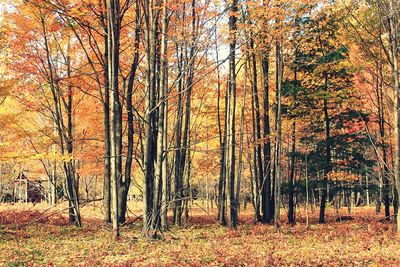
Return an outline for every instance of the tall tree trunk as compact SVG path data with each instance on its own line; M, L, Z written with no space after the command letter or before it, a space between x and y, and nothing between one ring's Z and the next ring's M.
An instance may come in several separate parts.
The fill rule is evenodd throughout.
M166 144L165 140L166 136L166 112L167 82L166 77L167 79L167 41L166 37L167 31L167 1L164 0L162 4L161 46L160 57L160 83L158 97L158 104L157 147L155 174L155 185L153 207L153 214L152 223L154 228L158 228L162 220L163 227L167 227L167 214L166 203L162 202L167 200L166 195L167 191L167 174L164 169L164 162L166 159Z
M216 68L217 76L217 110L218 130L219 134L220 154L221 155L220 160L220 165L218 187L218 195L217 199L218 211L218 221L220 225L226 225L226 219L225 215L226 211L225 202L226 197L225 192L226 183L225 170L225 156L226 134L225 136L226 128L226 122L224 122L224 129L222 129L221 99L221 79L219 63L219 50L217 34L217 27L215 27L215 50L217 66ZM225 105L226 103L226 97L225 95ZM225 112L226 114L226 107Z
M152 224L153 212L158 212L153 210L154 204L154 194L158 193L155 189L156 185L154 177L154 167L155 157L154 153L155 149L155 141L156 137L154 135L156 128L155 121L156 117L155 111L154 113L156 96L155 96L157 84L157 59L156 55L157 47L157 24L159 12L157 5L157 3L152 0L144 0L144 16L146 24L145 34L146 44L147 70L146 101L145 130L145 138L144 161L145 172L144 185L144 212L143 221L144 219L143 232L144 236L151 237L155 235L157 229L154 229L154 224Z
M247 91L247 79L245 79L244 81L243 92L244 90L243 97L243 101L241 111L240 127L239 132L240 132L239 149L238 169L237 173L238 173L237 177L236 190L236 197L235 195L238 204L238 208L239 208L240 198L241 182L243 169L243 157L244 135L245 113L245 107ZM244 202L244 207L246 210L246 203L247 193L243 196ZM247 64L245 64L244 77L247 77Z
M141 21L140 7L140 3L137 1L135 8L136 23L135 34L135 40L134 44L135 50L133 61L131 65L127 88L126 89L126 99L127 121L127 152L125 165L125 169L124 180L121 179L119 182L118 201L118 208L119 222L123 224L126 220L126 216L128 196L131 180L132 167L134 146L134 123L133 106L132 102L134 81L139 62L139 49L141 29L140 21Z
M386 220L390 220L390 185L388 160L387 153L386 136L385 125L384 100L384 94L383 90L384 82L382 64L378 62L376 80L376 85L377 103L378 113L379 131L381 139L382 157L382 168L381 166L383 188L382 193L383 200L385 207L385 216Z
M290 172L288 182L288 212L288 220L290 223L294 223L295 221L294 197L294 182L295 170L296 150L296 122L294 121L292 125L293 129L292 136L292 148L291 155Z
M325 223L325 213L326 203L328 192L327 193L328 187L328 176L331 170L331 147L330 124L330 119L328 109L328 74L324 72L324 85L326 94L323 100L323 107L325 126L325 153L326 153L325 157L324 176L323 178L321 200L320 206L319 223Z
M182 203L183 189L183 183L181 173L181 166L180 168L182 153L182 128L184 107L183 102L184 97L183 96L184 93L183 88L183 51L182 53L183 48L177 46L178 72L178 92L177 115L175 129L175 154L174 177L174 194L173 217L173 223L180 225L181 223L181 217L178 215L181 214Z
M108 74L110 82L110 89L111 93L110 97L111 111L111 132L110 130L111 156L110 160L111 166L111 173L110 178L111 182L112 222L113 226L114 238L119 238L120 233L119 230L118 198L120 181L122 178L122 106L120 101L119 80L119 53L121 21L120 6L119 0L107 0L108 28Z
M235 137L235 124L236 102L236 49L237 13L238 11L237 0L233 0L230 7L231 13L229 20L229 30L230 34L229 39L230 44L229 63L229 80L228 101L227 105L228 109L227 117L228 131L226 134L228 140L225 151L226 155L225 161L226 163L226 170L228 181L228 187L230 208L229 211L230 218L229 222L231 228L236 228L238 219L238 206L235 191L235 162L236 164L235 151L236 144Z
M253 37L251 37L250 42L250 49L252 50L251 61L252 77L253 75L252 86L252 93L254 97L255 117L255 124L256 128L254 129L256 138L255 142L256 152L257 165L258 171L257 169L258 178L259 192L257 192L262 207L266 208L265 200L266 200L263 196L263 192L265 195L266 184L265 175L263 169L263 162L262 155L263 157L262 147L261 140L262 142L261 129L261 123L260 108L258 90L258 82L257 67L256 56ZM258 219L262 219L260 215Z
M108 57L108 28L106 20L107 12L104 13L106 14L102 13L102 21L104 29L104 64L103 68L104 86L104 99L103 103L104 119L104 137L105 149L104 174L103 193L104 219L106 223L111 223L111 183L110 179L111 171L111 157L110 128L110 91L109 87L108 64L109 66ZM107 6L106 0L104 0L104 6Z
M294 192L295 168L296 160L296 119L295 117L292 125L293 129L292 136L292 146L290 160L290 172L288 178L288 204L289 208L288 213L288 220L291 224L295 222L295 213ZM298 82L297 77L297 66L295 66L294 71L294 82L297 86ZM296 94L294 94L294 101L296 104ZM296 54L298 53L296 50Z
M269 102L269 55L270 51L269 47L264 46L264 50L262 54L263 85L264 89L263 110L263 131L264 145L263 149L264 159L264 172L265 180L264 185L262 188L262 198L263 200L262 205L263 217L263 221L269 223L273 220L274 216L274 208L272 204L273 202L271 199L271 152L270 129Z
M103 105L104 105L103 109L104 113L104 125L105 129L104 132L105 141L104 139L105 145L104 180L103 187L103 191L104 221L107 223L111 223L111 184L110 182L111 164L110 160L111 156L110 131L110 113L109 92L108 83L107 81L104 90L105 94L104 95L105 100Z
M293 126L292 141L292 145L290 169L289 177L288 182L289 199L288 204L289 208L288 215L288 220L291 224L295 222L295 213L294 192L294 188L296 164L296 119L295 117L292 126ZM295 66L294 71L294 82L297 86L298 84L297 71L297 66ZM297 96L298 95L294 94L294 103L296 103ZM296 54L298 54L297 48L296 50Z
M167 141L168 101L167 97L168 91L168 62L167 51L168 49L167 44L168 22L167 16L168 16L167 12L168 0L163 0L162 7L162 14L161 37L161 57L160 76L161 74L160 82L161 86L159 99L162 101L159 110L159 133L158 138L163 140L161 142L161 147L158 155L159 173L162 179L162 186L161 209L161 226L165 229L168 225L167 215L168 211L168 184L167 161L168 157L167 152Z
M191 163L190 154L190 134L191 112L192 94L194 83L195 52L196 46L196 9L196 1L192 0L191 5L191 24L192 28L190 48L189 56L188 61L188 70L186 84L186 93L185 114L184 118L183 141L183 147L180 166L181 170L180 172L182 184L183 180L186 174L186 189L184 190L183 197L185 198L184 202L186 203L185 210L185 214L189 202L188 200L190 197L189 193L190 189L190 161ZM181 217L184 210L180 209L180 214L177 216ZM182 191L183 189L183 184L182 185ZM179 217L179 221L181 220Z
M394 98L394 105L393 109L394 117L394 136L395 140L394 145L394 152L393 156L394 164L395 198L399 199L398 195L400 191L400 157L400 114L400 98L399 100L400 95L399 88L400 84L399 80L398 57L398 25L399 21L398 18L399 6L398 1L393 0L389 0L389 9L388 18L389 22L390 48L392 63L393 88L394 92L393 96ZM396 215L396 226L397 232L400 232L400 216Z
M79 197L78 188L79 184L75 177L75 160L71 159L67 164L66 170L68 191L69 191L71 205L70 208L70 221L75 223L77 226L81 226L81 221L79 209ZM67 100L65 107L67 112L67 140L66 144L67 152L69 156L74 156L74 139L73 110L73 90L71 85L69 83L68 87ZM70 58L68 57L66 58L67 70L67 77L71 80L71 71Z
M258 149L261 145L257 145L257 126L256 119L257 121L256 110L256 105L254 89L254 78L250 79L251 85L251 114L252 114L251 118L252 126L253 148L252 150L254 159L253 161L254 179L252 179L253 183L254 190L253 191L254 195L255 213L255 220L258 222L262 221L262 218L260 209L260 205L263 200L261 194L262 193L260 189L262 182L262 178L259 178L259 170L263 168L257 168L261 162L257 160L258 158ZM253 72L252 67L250 64L250 57L249 52L246 52L246 67L249 63L249 69ZM248 50L250 50L250 46L249 48Z
M281 154L282 132L282 108L281 104L282 98L283 67L284 67L283 59L282 42L282 38L279 38L276 43L276 106L276 131L275 154L275 162L274 166L275 170L274 193L274 222L276 227L279 227L280 223L281 187Z

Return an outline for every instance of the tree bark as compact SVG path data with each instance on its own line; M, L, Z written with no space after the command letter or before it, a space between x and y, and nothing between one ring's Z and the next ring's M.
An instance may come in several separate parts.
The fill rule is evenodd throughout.
M134 140L134 126L133 103L132 104L134 80L139 63L139 48L141 32L141 22L140 4L137 2L135 6L136 25L135 32L134 46L135 50L133 61L131 65L126 94L127 125L127 140L128 138L127 147L127 152L125 165L125 169L124 180L120 179L119 181L118 204L118 208L119 222L123 224L126 220L127 200L130 186L131 182L132 164L133 160Z
M164 229L168 227L167 212L168 214L168 184L167 161L168 157L167 152L167 142L168 101L167 97L168 91L168 59L167 55L168 45L167 41L168 25L167 12L168 0L163 0L162 13L161 38L161 65L160 76L161 74L160 83L161 85L159 101L162 101L159 110L159 133L158 138L161 139L161 152L158 151L158 164L160 164L158 173L161 174L162 184L161 211L161 225Z
M399 79L398 56L398 22L399 24L398 16L399 8L398 1L389 0L389 13L388 15L390 31L390 42L392 62L391 67L392 65L393 87L394 93L393 95L394 99L393 103L394 105L393 109L394 117L394 139L395 137L393 158L394 164L394 171L395 191L394 189L395 198L399 199L400 185L400 154L399 156L400 150L400 99L399 100L400 95L399 88L400 84ZM398 234L400 231L400 216L396 215L396 227Z
M282 38L279 38L276 42L276 106L276 130L275 155L274 162L275 173L274 190L274 222L276 227L279 227L280 223L281 187L281 153L282 131L282 108L281 104L282 98L283 67L284 66L283 59L282 42Z
M272 204L273 202L271 199L271 150L270 127L269 102L269 48L264 46L264 50L262 56L263 83L264 90L263 111L263 129L264 145L263 149L264 159L264 170L265 180L264 185L262 188L262 200L263 221L269 223L273 220L274 216L274 208Z
M325 126L325 153L326 153L325 157L324 176L323 178L321 200L320 206L319 223L325 223L325 213L326 203L328 192L327 193L328 187L328 176L331 170L331 147L330 124L330 120L328 108L328 74L324 72L324 85L326 94L323 100L323 107Z
M264 212L266 208L266 200L265 196L266 188L266 176L264 172L264 166L262 157L263 155L262 147L261 122L260 108L258 90L258 86L257 63L254 42L252 35L250 38L250 48L252 52L251 56L251 60L252 78L253 76L252 85L252 92L254 101L255 115L255 124L256 128L254 129L255 133L256 140L255 141L257 166L258 182L259 190L257 193L263 209L263 213L262 218L259 214L259 220L265 221L262 219L265 217Z
M152 221L154 209L154 196L157 192L155 190L156 186L154 174L154 167L155 157L154 153L155 147L155 141L154 130L156 129L155 120L155 104L156 98L155 94L157 85L157 60L156 56L157 48L157 24L159 12L156 1L151 0L144 0L144 16L146 24L145 34L146 44L147 69L146 90L146 104L145 127L145 138L144 161L145 172L144 185L144 213L143 218L144 222L143 229L143 235L146 237L153 237L156 233L157 229L154 229L154 225Z
M288 182L288 199L289 197L288 204L288 208L289 206L288 213L288 219L289 223L294 223L295 221L295 217L294 196L294 182L295 170L296 150L296 122L294 121L292 125L293 129L292 138L292 148L291 155L290 172Z
M230 217L229 226L236 229L238 220L238 206L235 191L235 162L236 164L235 151L236 144L235 137L235 130L236 96L236 49L237 13L238 11L237 0L233 0L230 7L231 13L229 19L229 30L230 34L229 39L230 44L229 63L229 78L228 101L227 106L228 111L226 120L228 125L228 131L226 134L228 140L225 151L226 156L225 160L226 168L226 176L228 180L229 204L230 202L229 215Z
M112 219L114 238L118 239L120 235L119 226L119 206L118 201L120 180L122 179L122 106L120 101L119 78L119 54L121 21L120 6L119 0L107 0L107 7L108 43L108 75L110 83L110 97L111 117L110 144L111 154L110 163L111 167L110 178L111 187Z

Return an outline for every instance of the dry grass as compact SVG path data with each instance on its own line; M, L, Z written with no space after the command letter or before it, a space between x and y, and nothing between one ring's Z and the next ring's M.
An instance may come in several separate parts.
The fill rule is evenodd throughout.
M253 225L251 218L251 211L245 212L241 215L241 223L237 231L216 225L215 219L200 208L194 209L189 227L173 227L167 232L163 233L160 240L146 240L141 238L141 223L139 219L134 223L123 226L121 241L112 241L110 228L101 222L101 210L95 205L86 206L82 210L84 226L80 229L69 225L67 219L58 212L66 208L63 203L54 209L48 210L46 205L17 204L0 206L0 265L9 266L29 266L46 265L67 266L71 265L92 266L100 265L139 266L205 266L318 266L400 266L400 239L396 236L393 223L378 222L382 215L375 215L373 208L355 208L351 215L354 219L350 221L336 222L334 213L328 213L326 225L316 224L317 214L311 214L311 224L308 228L303 224L304 214L298 214L301 222L293 226L284 223L278 231L272 225ZM140 205L130 204L130 222L140 214ZM343 209L343 214L348 213Z

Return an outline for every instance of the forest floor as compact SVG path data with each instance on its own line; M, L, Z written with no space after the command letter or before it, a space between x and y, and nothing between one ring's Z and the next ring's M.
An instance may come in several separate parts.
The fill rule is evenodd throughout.
M169 231L162 234L159 240L148 240L141 238L141 221L133 213L140 214L140 209L132 205L128 223L122 227L121 240L113 241L110 227L103 224L101 220L101 211L96 206L86 206L82 210L84 224L81 229L71 226L61 212L65 212L65 206L61 205L49 210L45 204L31 205L33 204L0 204L0 266L131 266L305 266L400 266L400 238L396 237L394 222L382 222L382 214L376 215L373 207L355 208L349 216L346 208L340 209L340 214L353 217L348 221L337 221L332 208L328 208L327 223L323 225L317 223L317 212L310 214L310 224L307 228L304 222L304 210L298 212L299 222L293 226L283 222L278 231L271 225L256 225L252 223L251 209L241 213L238 230L231 230L216 224L214 217L206 214L202 208L194 209L189 227L172 227ZM286 219L286 212L282 209L282 218Z

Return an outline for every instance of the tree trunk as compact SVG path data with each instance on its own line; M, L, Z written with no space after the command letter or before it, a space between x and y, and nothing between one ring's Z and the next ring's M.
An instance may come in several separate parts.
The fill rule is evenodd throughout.
M284 64L283 61L283 53L281 45L282 45L280 37L276 42L276 101L277 105L276 110L276 131L275 154L275 162L274 166L275 170L274 172L275 176L274 187L274 222L276 227L279 227L280 223L281 187L281 153L282 131L282 112L281 108L282 93L283 71Z
M104 118L105 155L104 177L103 190L103 204L105 212L104 213L104 219L106 223L111 223L111 182L110 178L111 172L111 154L110 131L111 131L110 124L110 91L109 87L108 64L108 40L109 39L105 38L104 59L104 100L103 104ZM105 35L108 36L108 27L105 27Z
M226 156L225 160L226 168L226 176L228 180L229 203L230 205L229 214L230 216L229 225L232 229L237 227L238 215L237 203L235 191L235 162L236 164L235 151L236 144L235 137L235 124L236 102L236 60L235 53L236 49L237 13L238 11L237 0L233 0L231 4L231 14L229 18L229 30L230 34L229 39L230 43L229 64L229 78L228 101L227 105L228 109L227 117L228 131L226 134L228 140L225 151Z
M377 68L378 72L376 76L376 89L378 109L378 113L379 131L381 139L382 155L383 165L381 168L382 175L381 173L382 178L381 178L383 186L382 194L383 200L385 207L385 218L390 221L390 188L389 169L387 155L386 135L385 126L384 98L385 98L383 90L384 83L383 76L382 64L378 64ZM379 207L380 205L380 198L379 200Z
M168 184L167 161L168 157L167 152L167 142L168 101L167 97L168 85L168 76L167 37L168 30L167 11L168 0L163 0L162 13L161 38L161 68L160 72L161 77L160 80L161 88L160 93L161 93L159 98L161 102L159 109L159 134L158 138L162 138L161 147L161 154L158 150L162 157L158 158L160 166L159 174L161 174L162 184L161 211L161 225L164 229L168 227L167 215L168 211Z
M265 46L262 56L263 83L264 85L264 95L263 124L263 128L264 146L263 150L264 156L264 170L265 180L264 185L262 188L262 200L263 221L269 223L273 220L274 216L274 207L272 206L271 193L271 149L270 132L269 99L269 48Z
M216 68L217 76L217 115L219 136L220 152L221 157L220 160L220 165L218 187L218 195L217 199L218 215L218 222L222 225L226 225L226 219L225 215L226 211L225 201L226 197L226 190L225 163L225 158L226 132L227 128L226 120L224 123L224 129L222 129L221 99L221 81L219 63L219 55L218 50L219 52L217 33L217 27L215 27L215 50L217 66ZM225 95L225 104L227 103L226 98L227 95ZM225 118L226 116L226 107L225 109Z
M113 226L114 238L119 238L119 218L118 209L119 207L118 200L120 180L122 179L122 106L120 101L119 80L119 46L121 23L120 4L118 0L107 0L108 28L108 73L110 84L110 91L112 92L110 96L111 118L110 142L111 156L110 160L111 166L110 181L111 179L111 197L112 209L111 216Z
M326 203L328 192L327 193L328 187L328 176L331 170L331 153L330 120L328 110L328 97L329 96L325 95L323 100L324 104L323 108L325 124L325 153L326 153L325 157L324 176L323 178L321 200L320 206L319 223L325 223L325 213ZM326 72L324 75L325 88L325 92L328 93L328 75Z
M185 173L186 177L185 192L185 201L184 199L185 205L185 211L184 215L185 221L184 219L185 225L187 228L189 224L189 205L191 198L192 200L191 191L190 179L191 173L191 161L192 161L190 153L190 149L188 149L188 157L186 163L186 169ZM190 146L190 140L189 142L189 148Z
M259 171L263 168L258 168L259 164L263 162L257 160L259 155L258 152L258 148L261 146L257 142L258 137L257 136L257 126L256 105L254 89L254 77L251 81L251 101L252 123L253 135L252 133L253 141L253 153L254 161L253 159L254 181L254 188L253 193L254 191L255 214L255 218L257 222L261 222L263 220L261 216L260 205L263 200L261 193L262 193L260 189L262 182L262 174L260 177ZM250 57L248 52L246 58L246 63L250 64Z
M247 79L245 79L244 81L243 92L244 90L243 97L243 101L241 111L240 129L239 130L240 133L239 148L238 171L236 188L236 197L238 208L239 211L240 205L240 197L241 183L243 167L243 157L244 135L245 113L245 107L247 92ZM247 193L246 192L243 198L244 206L245 210L246 208L246 203ZM247 64L245 64L244 77L247 77Z
M256 152L257 165L258 169L257 171L258 177L259 192L258 193L261 204L262 209L263 207L263 217L259 219L265 222L262 218L267 218L264 214L266 207L266 202L265 204L266 198L265 194L266 192L266 176L264 172L262 154L263 154L261 140L262 142L261 129L261 123L260 108L258 90L258 83L257 66L256 57L253 37L251 37L250 42L250 49L253 51L251 57L251 67L253 79L252 82L252 93L254 97L255 117L255 124L256 128L254 129L256 138L255 142Z
M126 216L128 196L131 180L132 166L134 146L134 120L132 100L133 96L133 91L134 81L139 62L139 49L141 28L140 27L141 14L140 13L140 4L136 3L135 9L136 15L135 41L134 43L135 51L133 61L131 65L128 83L126 90L126 99L127 121L127 152L125 165L125 169L124 180L122 180L122 175L119 181L118 200L118 208L119 222L123 224L126 220Z
M180 217L182 205L183 188L183 184L181 172L181 167L182 147L182 128L184 107L183 102L183 81L182 83L183 75L183 66L182 68L183 60L183 56L182 47L177 47L178 63L177 62L178 72L178 93L177 114L175 130L176 134L175 143L175 151L174 186L174 194L173 217L173 223L180 225L181 223L181 217Z
M400 112L399 99L400 95L399 88L400 83L399 80L398 57L398 14L399 10L398 1L389 0L389 9L390 11L388 15L389 16L390 34L390 40L392 63L393 86L394 94L394 112L393 110L394 116L394 136L395 140L394 145L394 153L393 155L394 165L395 199L399 199L398 195L400 191L400 164L399 160L400 146ZM396 218L396 226L397 232L400 232L400 217L395 212Z
M154 237L157 229L154 229L154 225L152 222L153 214L154 200L154 194L159 193L154 189L159 185L155 183L154 170L155 154L154 156L155 142L154 130L156 129L155 120L155 108L157 80L157 59L156 55L157 47L157 24L159 11L156 7L156 3L151 0L144 0L144 18L146 23L145 36L147 64L146 95L145 135L144 164L145 171L144 184L144 212L143 219L144 223L143 228L143 235L146 237Z
M295 121L293 122L292 145L291 158L291 162L290 166L291 166L288 182L288 197L289 199L288 204L289 208L288 213L288 220L290 223L294 223L295 221L294 200L294 180L295 170L296 150L296 123Z
M369 182L368 175L367 173L365 176L366 189L366 193L365 191L366 195L366 206L369 206L370 204L369 186Z
M309 216L308 212L309 202L309 189L308 172L308 168L307 153L305 156L305 172L306 194L305 213L306 211L306 226L310 225L309 224Z

